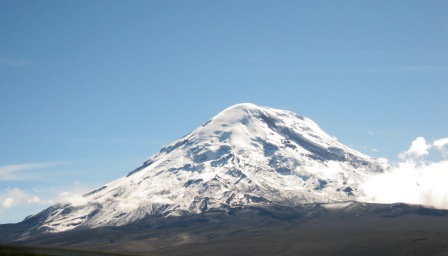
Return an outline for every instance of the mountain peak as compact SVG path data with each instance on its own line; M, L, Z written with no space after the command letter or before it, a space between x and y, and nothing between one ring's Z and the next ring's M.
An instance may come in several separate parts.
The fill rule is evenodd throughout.
M190 138L197 138L200 140L209 140L216 137L221 134L232 141L239 144L236 146L253 145L253 140L277 140L280 138L272 138L276 134L285 139L289 139L293 135L290 131L294 130L296 135L313 140L317 139L330 141L335 139L327 134L315 123L311 119L300 116L292 112L265 107L260 107L250 103L240 103L232 106L224 110L211 119L202 126L190 134ZM219 136L218 141L221 142L225 139Z
M354 200L359 192L357 188L364 178L380 167L375 160L343 145L320 129L318 125L308 118L299 116L292 112L257 106L250 103L243 103L229 107L189 134L165 147L125 177L111 182L85 195L83 202L60 204L53 206L39 214L39 222L35 229L56 232L80 228L123 225L150 215L174 216L199 213L211 210L227 211L235 207L262 207L275 204L294 205L308 203L324 203Z
M261 110L262 108L258 106L251 103L239 103L241 104L236 104L225 109L216 115L212 120L218 120L221 122L226 122L229 124L236 122L238 122L241 118L253 115Z
M240 110L246 110L259 109L260 107L252 103L240 103L233 105L224 110L223 112L227 111Z

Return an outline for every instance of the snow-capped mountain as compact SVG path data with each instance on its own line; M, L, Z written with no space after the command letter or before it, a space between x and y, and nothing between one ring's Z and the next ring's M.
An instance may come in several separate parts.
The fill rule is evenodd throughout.
M225 211L235 207L243 206L296 205L307 203L328 203L354 200L359 194L358 185L373 172L381 171L380 164L375 160L343 145L320 129L318 125L311 120L288 111L256 106L252 104L239 104L226 109L186 136L161 149L159 153L153 156L141 166L124 177L111 182L85 195L77 202L57 204L32 217L39 220L34 229L39 232L58 232L67 230L105 226L121 226L150 215L175 216L217 210Z

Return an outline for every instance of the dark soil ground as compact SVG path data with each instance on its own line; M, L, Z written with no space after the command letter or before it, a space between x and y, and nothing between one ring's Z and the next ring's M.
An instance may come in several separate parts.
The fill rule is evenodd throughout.
M386 206L358 205L354 209L333 211L320 207L295 211L281 208L264 212L249 212L237 213L231 216L219 214L209 214L169 219L160 219L150 218L119 228L102 228L86 231L78 231L39 236L24 242L0 246L0 255L86 255L91 256L118 255L152 255L156 256L197 255L322 255L383 255L398 256L427 255L448 256L448 212L401 205Z

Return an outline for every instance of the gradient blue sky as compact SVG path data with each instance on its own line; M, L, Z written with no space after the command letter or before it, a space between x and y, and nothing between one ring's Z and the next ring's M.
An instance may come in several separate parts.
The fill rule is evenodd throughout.
M128 173L165 145L183 136L228 106L242 102L289 110L311 118L330 134L335 136L343 143L374 157L385 157L392 160L420 135L431 141L448 136L448 0L392 1L265 1L261 0L153 1L41 1L1 0L0 8L0 223L16 222L67 196L85 192Z

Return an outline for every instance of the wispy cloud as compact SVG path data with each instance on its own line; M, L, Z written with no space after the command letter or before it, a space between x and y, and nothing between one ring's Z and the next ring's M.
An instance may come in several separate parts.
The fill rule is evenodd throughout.
M310 56L325 57L346 57L357 56L355 57L362 56L374 56L395 55L401 55L404 53L400 53L389 51L336 51L334 52L326 52L310 54Z
M388 67L374 68L376 67L368 68L345 68L339 69L323 68L307 69L309 68L303 69L285 70L285 72L309 73L330 73L328 74L335 73L371 73L416 73L439 72L448 72L448 66L442 66L424 65L422 66L402 66Z
M23 58L4 57L0 56L0 66L2 66L18 68L30 66L35 64L36 62L32 60Z
M23 180L29 179L28 178L28 176L24 175L25 172L35 170L40 170L55 167L69 164L70 162L46 162L42 163L28 163L16 164L0 166L0 181Z
M25 191L25 190L18 188L8 188L0 191L0 208L7 209L15 207L22 205L29 205L33 204L42 205L49 205L54 203L53 200L43 200L40 196Z
M0 192L0 201L2 205L2 207L6 209L12 207L16 205L21 201L27 198L27 194L22 190L18 188L8 188Z
M4 189L0 189L0 223L9 222L15 222L21 220L24 216L13 216L11 213L28 209L28 214L34 214L40 211L44 208L59 202L69 202L77 205L85 203L86 201L82 195L94 189L90 186L79 186L79 184L74 186L49 187L41 189L26 187L9 187ZM2 214L9 214L9 217L2 216Z
M389 72L417 72L444 72L448 71L448 66L425 65L424 65L420 65L422 66L403 66L384 68L376 69L372 69L371 72L376 72L380 73L380 72L384 73Z
M379 51L353 50L351 51L344 51L326 52L310 54L310 56L336 57L340 57L361 56L416 56L441 56L448 55L448 52L444 51L433 52L429 51L425 52L419 52L397 51Z

